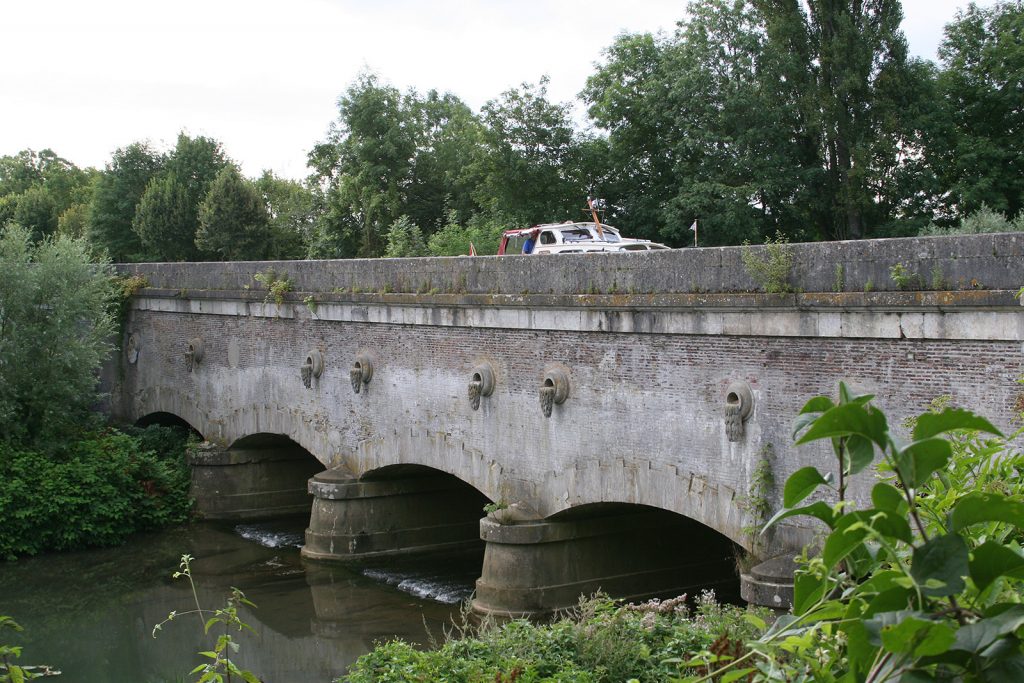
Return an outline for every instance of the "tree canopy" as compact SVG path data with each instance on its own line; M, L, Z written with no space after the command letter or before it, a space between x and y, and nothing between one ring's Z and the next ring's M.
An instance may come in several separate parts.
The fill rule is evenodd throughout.
M792 240L880 237L964 229L986 211L1002 216L985 224L1016 226L1024 206L1024 46L1024 11L1018 1L966 7L946 28L937 63L908 57L900 0L692 0L673 34L622 33L607 47L580 95L588 120L570 103L551 100L546 77L505 90L475 111L452 93L403 91L370 72L362 73L342 92L330 130L308 153L310 176L300 183L266 173L252 181L240 176L217 140L183 134L166 154L138 141L116 151L104 170L80 169L48 149L0 157L0 225L16 220L38 240L55 233L81 234L116 260L236 258L375 257L408 250L404 237L420 232L412 251L445 254L491 251L501 229L583 218L587 195L605 199L606 220L628 234L683 247L691 242L690 226L698 220L702 245L760 242L776 234Z

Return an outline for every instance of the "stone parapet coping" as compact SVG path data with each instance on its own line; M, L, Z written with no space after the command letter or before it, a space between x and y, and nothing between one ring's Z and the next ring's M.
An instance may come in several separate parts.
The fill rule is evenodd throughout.
M132 303L137 311L403 325L623 333L787 337L890 338L1024 341L1024 311L1011 290L989 290L930 292L871 292L867 293L575 295L385 294L319 294L290 291L281 305L267 300L260 292L211 290L181 292L177 290L149 288L141 290Z
M501 256L258 262L124 264L117 266L120 273L142 275L153 288L199 290L265 290L267 279L286 278L294 290L327 293L335 290L523 295L539 293L568 295L625 293L640 294L684 294L757 292L766 288L750 276L743 258L768 259L773 248L762 246L700 248L623 253L569 254L550 256ZM894 292L904 289L941 290L1018 290L1024 283L1024 233L993 234L885 239L792 244L780 248L790 262L781 284L792 291L857 293ZM893 278L893 267L900 265L900 278Z

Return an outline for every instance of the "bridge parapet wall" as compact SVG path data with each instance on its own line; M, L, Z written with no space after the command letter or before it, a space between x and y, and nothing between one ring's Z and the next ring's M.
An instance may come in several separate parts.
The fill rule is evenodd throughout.
M132 264L120 266L123 271L144 275L152 288L175 290L261 290L253 276L273 271L288 278L294 291L330 293L337 292L495 294L696 294L753 292L761 289L742 266L744 250L766 258L768 246L750 246L604 254L559 254L557 266L546 256L465 257L266 262ZM1021 264L1024 260L1024 233L993 234L794 244L782 247L793 259L788 285L799 292L884 292L902 289L890 275L890 268L900 263L912 281L910 289L963 290L967 289L1014 290L1021 288Z

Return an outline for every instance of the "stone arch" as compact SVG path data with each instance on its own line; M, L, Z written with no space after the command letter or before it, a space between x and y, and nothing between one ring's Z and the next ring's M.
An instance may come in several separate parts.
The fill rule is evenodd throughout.
M208 441L223 447L230 447L240 440L260 434L272 434L287 438L309 452L325 467L336 464L340 457L340 439L330 430L326 430L313 424L305 413L293 407L254 405L233 406L231 412L224 415L214 415L208 412L189 394L171 387L160 387L143 391L136 395L126 417L133 421L146 414L166 413L176 416L190 425Z
M544 520L549 523L583 523L622 524L624 529L623 546L616 551L634 560L646 554L652 556L645 564L656 566L673 561L684 567L694 558L698 558L703 566L691 574L688 585L712 587L722 597L728 600L739 600L739 581L736 562L743 550L742 546L711 527L677 512L647 505L621 502L601 502L566 508Z
M411 430L360 442L352 455L344 459L344 465L357 477L379 478L382 473L407 471L420 472L430 471L447 475L472 488L489 501L497 502L510 499L518 493L518 488L504 477L504 469L497 458L468 446L465 442L449 434Z
M704 525L673 512L644 505L602 502L575 506L539 521L504 524L495 516L481 522L481 536L488 545L473 607L479 613L542 616L574 606L581 595L588 596L600 591L618 599L634 601L658 597L674 597L685 594L692 599L711 588L720 600L740 601L740 582L736 567L735 546L731 540Z
M739 504L743 496L734 489L703 474L687 471L671 466L657 466L646 460L592 460L580 461L576 466L565 471L552 473L545 479L543 499L550 504L541 508L544 518L550 518L582 506L602 504L620 504L644 506L674 513L705 526L727 538L746 551L753 551L753 541L745 528L752 522Z
M308 492L308 480L324 469L322 463L304 447L286 436L272 433L257 433L234 440L229 447L223 448L207 441L190 452L192 471L192 494L196 501L196 516L212 519L249 520L277 518L295 515L309 516L312 500Z

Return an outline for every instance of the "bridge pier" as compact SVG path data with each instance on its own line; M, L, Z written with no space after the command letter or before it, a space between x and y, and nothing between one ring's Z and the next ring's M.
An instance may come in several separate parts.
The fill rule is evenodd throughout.
M285 439L244 447L221 448L207 441L189 450L188 461L191 467L191 495L195 500L195 512L197 517L208 519L240 521L281 517L309 513L310 501L306 483L311 476L322 469L322 465L303 448Z
M476 491L446 474L419 474L372 480L359 479L341 470L333 469L318 474L309 481L309 490L314 497L309 527L306 531L302 557L313 560L356 563L428 552L454 552L479 548L479 522L486 499Z
M679 516L656 510L643 510L566 520L503 524L487 517L480 522L480 534L486 544L482 576L477 582L473 610L489 616L542 617L577 604L581 596L589 596L600 590L618 599L631 600L675 596L713 587L720 598L734 600L737 585L735 563L730 543L714 531Z

